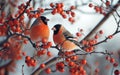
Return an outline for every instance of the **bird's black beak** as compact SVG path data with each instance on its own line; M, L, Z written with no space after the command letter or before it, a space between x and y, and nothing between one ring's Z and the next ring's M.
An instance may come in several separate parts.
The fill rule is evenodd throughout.
M49 19L46 19L46 21L49 21Z
M56 29L54 26L51 30L55 31Z

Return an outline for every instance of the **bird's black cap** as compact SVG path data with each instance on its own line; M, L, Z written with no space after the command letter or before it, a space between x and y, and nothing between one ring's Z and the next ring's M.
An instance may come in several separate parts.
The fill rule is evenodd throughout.
M43 23L47 25L47 22L50 20L44 16L42 16L40 17L43 22Z
M62 25L61 24L57 24L52 28L55 28L54 33L54 35L58 33Z

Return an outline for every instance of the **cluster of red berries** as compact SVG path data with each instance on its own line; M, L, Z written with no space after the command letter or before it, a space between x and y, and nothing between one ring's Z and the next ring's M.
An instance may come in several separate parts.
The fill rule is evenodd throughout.
M24 3L18 6L18 10L16 14L14 15L10 15L7 19L9 20L7 24L9 24L10 28L11 31L17 33L15 32L19 33L23 32L24 28L25 30L26 25L24 21L25 16L24 15L25 10L26 10L28 9L25 9L27 4L29 7L29 1L28 3L27 1L25 5ZM31 8L31 10L32 10L32 9Z
M33 7L31 7L27 9L26 12L29 18L31 19L32 18L36 18L40 17L43 12L44 14L45 9L41 8L39 8L38 7L37 12L34 13L30 11L33 11Z
M45 54L46 52L46 50L44 49L42 50L38 50L37 52L37 56L40 56Z
M47 54L50 58L52 56L51 52L46 50L47 49L42 49L44 50L38 50L37 52L37 56L39 56L43 55L47 53Z
M0 26L0 36L5 36L6 34L7 28L4 24L3 26Z
M84 67L87 63L86 59L77 60L73 60L66 58L66 59L68 63L67 63L70 68L69 69L69 73L70 71L71 75L76 75L81 74L82 75L86 75L86 71L85 71ZM69 61L68 62L68 60L69 60ZM78 63L79 63L79 64L78 65Z
M48 74L52 73L51 72L51 70L52 69L49 68L45 69L45 72ZM46 66L43 62L41 65L40 63L40 68L45 68Z
M118 64L115 60L115 59L109 56L106 56L106 60L107 60L114 65L112 66L114 67L118 67Z
M73 55L73 56L71 55L75 53L71 51L69 52L65 52L63 55L61 54L63 57L68 57L66 58L65 59L66 62L70 62L71 60L75 61L79 58L78 57L77 55Z
M20 25L20 23L21 25L20 20L15 20L17 19L9 21L9 25L12 32L17 32L21 33L22 31Z
M53 55L50 53L52 52L48 51L48 47L49 49L52 45L52 42L48 42L46 39L42 39L42 47L43 49L37 51L37 56L39 56L43 55L47 53L47 54L49 57ZM39 47L39 43L36 43L36 47Z
M48 74L52 73L51 72L51 68L47 68L46 70L45 68L45 72Z
M115 61L115 59L110 57L111 56L106 56L106 60L110 61L110 63L114 63Z
M7 29L7 24L5 22L5 14L6 16L5 12L1 12L0 17L0 24L4 24L2 25L0 25L0 36L2 36L6 35Z
M92 52L95 48L94 44L98 43L97 42L97 40L95 39L91 39L93 40L84 40L83 39L82 44L85 48L83 49L87 52Z
M29 56L26 56L25 58L25 62L29 68L30 66L35 67L37 65L37 61Z
M72 24L74 21L73 17L75 17L75 14L72 10L76 9L75 8L75 6L71 6L69 11L68 9L67 11L63 9L64 5L63 3L55 3L57 4L50 3L50 7L54 8L53 9L51 13L54 15L57 13L59 13L63 18L67 18L67 13L70 17L68 19Z
M90 52L94 50L95 48L94 44L95 45L97 43L99 42L97 41L99 37L100 39L100 36L104 33L103 30L100 30L96 35L95 33L94 39L88 40L84 40L83 39L82 44L85 48L84 48L86 52Z
M56 65L56 70L61 71L59 72L64 72L65 71L64 68L65 66L63 62L57 62Z
M22 58L21 53L21 43L17 41L15 36L13 37L11 37L7 40L9 41L4 42L2 47L6 49L0 51L1 59L6 59L19 60ZM14 42L13 43L13 41L14 41Z
M30 7L26 9L25 12L30 19L33 18L38 18L43 12L44 14L44 9L42 8L38 8L37 12L33 12L35 13L31 12L35 9L32 7ZM18 6L18 10L19 8L17 15L16 13L15 17L18 17L20 13L21 14L23 12L26 6L26 5L30 6L29 2L25 2L27 3L25 5L24 3Z
M96 12L101 14L106 15L106 14L102 7L100 6L96 6L91 3L90 2L89 7L91 7L92 8L93 6ZM109 5L110 7L110 1L106 0L108 1L105 2L106 8L106 10Z
M84 66L76 65L76 66L69 68L69 73L70 71L71 75L86 75L86 69L85 71ZM71 62L71 64L72 64L72 63Z
M50 48L52 46L52 42L48 42L44 43L43 41L43 48L46 49Z

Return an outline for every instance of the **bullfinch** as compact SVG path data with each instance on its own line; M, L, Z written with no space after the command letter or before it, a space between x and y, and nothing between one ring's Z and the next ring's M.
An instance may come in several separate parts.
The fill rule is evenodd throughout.
M57 24L51 29L54 31L53 34L53 39L54 43L60 47L60 49L61 47L63 51L71 51L79 47L80 47L79 41L78 43L75 39L75 37L73 37L73 36L69 31L65 29L63 25L59 24Z
M31 40L35 42L40 41L43 39L44 39L48 40L50 32L49 29L47 22L50 20L46 18L47 17L41 16L35 20L32 25L30 29L30 36Z

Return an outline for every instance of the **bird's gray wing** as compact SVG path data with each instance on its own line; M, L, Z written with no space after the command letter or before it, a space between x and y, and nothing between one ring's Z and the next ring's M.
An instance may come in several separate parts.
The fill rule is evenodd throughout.
M32 27L36 25L37 25L37 24L40 19L41 18L37 18L33 23L31 26Z
M79 42L75 40L75 38L69 31L65 30L63 33L63 34L66 39L67 40L68 40L74 43L78 46L80 46L80 43Z
M74 43L75 44L81 49L80 43L79 42L75 40L75 38L69 31L65 30L63 33L63 34L66 39L67 40L68 40ZM80 50L83 52L86 52L82 50Z
M72 37L74 36L68 31L66 29L63 33L63 34L66 39L70 39L71 37L71 39L76 37Z

